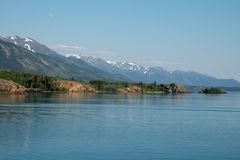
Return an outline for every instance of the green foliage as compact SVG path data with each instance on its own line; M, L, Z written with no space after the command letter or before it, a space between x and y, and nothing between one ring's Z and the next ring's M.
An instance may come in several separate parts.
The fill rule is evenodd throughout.
M155 82L148 84L141 82L137 83L121 82L108 82L100 80L91 80L93 81L89 81L89 84L94 87L97 91L109 92L113 92L114 93L120 88L126 88L132 85L139 87L145 92L167 92L168 88L167 90L166 85L162 84L158 84Z
M40 75L36 75L29 73L23 73L4 71L0 71L0 78L11 80L24 86L27 88L35 88L40 89L46 91L59 91L60 89L56 87L54 82L59 79L63 79L59 77L52 77ZM155 82L149 84L141 82L137 83L123 82L109 82L102 80L92 80L88 83L98 91L114 93L116 93L118 89L127 88L130 86L136 86L142 89L143 92L162 92L167 93L168 89L166 85L164 84L158 84ZM74 81L74 77L70 79Z
M0 78L7 79L7 80L11 80L24 86L28 88L36 88L47 91L55 91L60 90L54 86L54 81L58 79L58 78L46 76L39 75L35 75L28 73L21 73L5 71L0 71Z
M96 90L100 91L104 89L104 86L108 83L102 80L92 80L89 82Z
M133 85L135 85L141 88L143 91L148 92L167 92L168 90L165 84L158 84L154 81L153 83L148 84L140 82L141 83L133 83Z

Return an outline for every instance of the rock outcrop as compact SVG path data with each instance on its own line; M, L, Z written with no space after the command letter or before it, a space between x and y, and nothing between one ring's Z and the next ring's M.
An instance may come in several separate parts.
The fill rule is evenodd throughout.
M124 94L138 94L143 93L143 92L142 88L141 88L137 86L132 85L130 86L129 86L125 88L119 88L117 89L117 93Z
M22 93L27 91L27 87L26 89L25 87L10 80L1 79L0 77L0 91L8 92L13 93Z
M167 93L189 93L190 92L184 85L180 84L172 83L173 84L168 84L166 85Z
M95 89L92 87L88 85L78 82L66 80L58 80L55 82L55 86L61 90L65 90L71 92L81 92L86 93L91 92L95 92Z

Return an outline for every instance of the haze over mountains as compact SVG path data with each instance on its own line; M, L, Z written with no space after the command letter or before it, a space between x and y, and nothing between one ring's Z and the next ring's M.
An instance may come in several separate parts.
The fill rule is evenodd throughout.
M211 86L234 87L240 86L239 82L233 79L218 79L214 77L198 73L193 71L187 72L178 70L173 72L170 72L161 67L146 67L133 63L125 61L126 62L119 62L107 61L101 58L82 55L73 55L66 57L56 52L42 44L30 38L22 38L18 36L0 36L0 70L7 70L21 72L26 72L54 76L58 76L66 78L72 78L85 81L97 79L112 81L126 81L151 83L155 81L158 83L180 83L193 86Z

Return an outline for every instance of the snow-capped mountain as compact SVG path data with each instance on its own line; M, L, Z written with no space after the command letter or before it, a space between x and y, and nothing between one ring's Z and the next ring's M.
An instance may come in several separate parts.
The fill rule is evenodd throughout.
M144 81L153 82L151 76L154 76L160 74L170 74L169 72L164 69L160 67L145 67L132 62L122 61L124 62L118 62L106 60L102 59L102 58L90 56L80 55L73 55L68 57L74 57L78 59L80 59L94 66L102 69L106 71L111 72L122 74L130 78L131 80L136 81Z
M170 72L161 67L146 67L139 65L135 63L125 61L123 62L117 62L101 59L103 58L88 56L80 55L78 56L74 55L69 57L80 59L86 62L95 67L106 71L110 73L120 74L126 77L132 81L139 82L151 83L155 81L158 83L174 83L172 82L181 83L186 85L199 86L226 86L230 87L235 86L240 86L240 83L232 79L218 79L214 77L206 75L191 71L190 72L180 71L177 70L173 72Z
M214 86L233 87L240 86L240 83L233 79L218 79L214 77L194 72L176 71L170 72L161 67L147 67L131 62L123 61L125 62L115 62L96 57L81 55L74 55L66 57L57 53L51 49L31 38L24 38L17 36L6 36L0 35L0 70L8 70L24 72L28 72L53 76L60 76L66 78L73 78L81 80L91 80L98 79L112 81L122 81L141 82L150 83L154 82L161 83L173 83L171 82L181 83L186 85L199 86Z
M49 48L30 38L22 38L18 36L0 36L0 70L6 70L20 72L30 72L30 73L46 75L51 76L59 76L65 78L72 78L80 80L90 80L99 79L111 81L117 81L119 78L116 76L103 70L99 69L80 59L71 59L61 55L57 53Z
M128 70L142 72L143 71L144 72L145 71L145 67L143 67L137 64L130 62L125 61L123 62L119 62L115 64L115 66L123 70ZM112 64L114 64L113 62Z
M12 43L16 45L24 48L30 51L35 52L36 52L47 55L55 55L58 54L54 51L50 49L44 45L40 43L33 39L29 38L23 38L19 36L15 35L11 36L5 36L1 35L0 38L1 39L8 42Z
M35 52L37 51L34 51L31 47L31 43L32 43L35 41L29 38L22 38L18 36L14 35L15 36L6 36L8 37L4 36L1 36L1 39L15 44L16 45L23 47L29 50L30 51Z
M121 73L125 72L123 71L130 72L137 72L146 73L146 68L140 65L130 62L125 61L123 62L116 62L102 59L102 58L92 56L78 55L72 55L67 57L74 57L78 59L80 59L94 66L110 72Z
M122 73L120 69L116 66L115 66L114 62L113 64L110 64L106 61L101 58L91 56L77 55L70 55L72 56L68 56L68 59L74 60L75 58L75 61L80 60L81 60L87 63L92 66L102 70L112 75L114 75L114 77L115 77L120 81L131 81L126 75Z
M115 65L111 64L110 64L106 61L101 58L97 57L90 56L80 55L71 55L67 57L70 58L74 58L82 60L86 62L91 65L111 73L111 72L118 73L118 69Z

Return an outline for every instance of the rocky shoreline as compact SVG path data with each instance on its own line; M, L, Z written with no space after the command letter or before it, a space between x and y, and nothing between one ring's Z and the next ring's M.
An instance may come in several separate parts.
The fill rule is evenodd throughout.
M56 88L60 88L58 89L63 90L70 92L79 92L84 93L95 92L95 89L89 85L74 81L66 80L57 80L54 84Z
M8 92L13 93L23 93L28 91L29 90L25 87L10 80L1 79L0 77L0 91Z
M185 87L185 86L181 84L171 83L172 84L167 84L165 85L166 87L167 92L165 93L175 93L173 94L180 93L190 93L191 91Z
M76 92L87 93L91 92L95 92L95 90L94 88L90 86L79 82L64 80L58 80L53 84L60 90L58 91ZM0 77L0 91L2 92L17 93L38 92L44 92L43 90L36 88L27 88L21 85L10 80L2 79Z
M65 80L57 80L53 83L54 87L55 87L59 89L59 91L70 92L89 93L93 93L98 91L95 88L90 85L75 81ZM36 88L27 88L17 83L10 80L2 79L0 79L0 91L4 92L15 93L26 93L31 92L29 93L40 92L44 92L43 90ZM173 94L180 93L190 93L190 92L184 85L172 83L173 84L167 84L163 85L163 91L156 91L150 93L171 93ZM118 87L114 93L121 94L142 94L149 93L151 92L146 91L142 88L138 86L134 85L129 85L125 87Z

